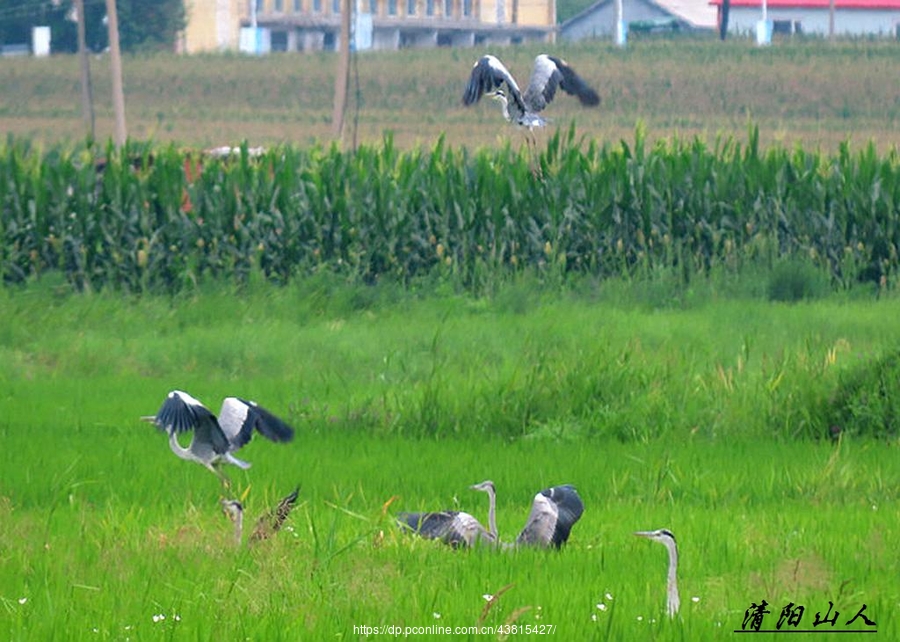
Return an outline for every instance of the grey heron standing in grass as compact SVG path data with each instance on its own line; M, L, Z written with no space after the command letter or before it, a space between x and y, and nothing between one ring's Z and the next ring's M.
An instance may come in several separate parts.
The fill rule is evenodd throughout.
M296 502L299 492L299 485L295 490L280 500L276 507L268 511L259 518L247 543L252 544L269 538L280 529ZM234 522L236 544L240 545L242 541L243 521L243 505L241 501L234 499L220 500L224 513Z
M426 539L436 539L455 547L470 547L479 543L495 544L498 540L496 522L496 496L493 481L486 481L473 485L469 489L488 493L489 498L488 529L484 528L472 514L459 511L447 511L416 513L403 512L398 515L398 523L404 528L410 529Z
M534 145L534 129L543 127L548 123L540 114L552 101L558 88L578 98L583 106L597 106L601 98L563 59L542 53L536 57L528 86L523 93L513 76L497 57L489 54L481 57L473 66L463 97L464 105L469 106L479 101L483 95L489 95L500 103L506 120L527 129L529 143ZM501 89L505 83L507 90Z
M217 475L224 484L228 485L228 480L219 468L220 464L229 463L244 469L250 468L250 463L237 458L232 454L249 442L255 430L274 442L289 442L295 433L292 427L254 402L235 397L225 397L218 418L199 401L186 392L175 390L169 393L155 416L146 416L141 418L154 424L168 434L170 448L180 458L201 464ZM182 446L178 440L178 433L194 431L189 447Z
M674 534L669 529L660 529L652 531L641 531L633 533L637 536L647 538L662 544L667 548L668 552L669 561L667 581L667 613L669 617L673 617L678 613L680 606L680 601L677 583L677 571L678 555L677 546Z
M576 490L570 484L546 489L536 494L525 526L515 540L514 546L560 547L567 541L572 527L583 514L583 504ZM493 545L499 544L499 538L496 525L496 492L493 482L485 481L470 488L487 492L489 496L489 528L487 531L471 514L452 511L421 513L401 513L398 517L400 524L426 538L438 539L454 546L470 546L479 541Z
M535 495L530 513L525 526L516 539L516 545L520 545L559 548L568 541L571 529L580 518L584 510L583 502L573 486L568 484L544 489Z

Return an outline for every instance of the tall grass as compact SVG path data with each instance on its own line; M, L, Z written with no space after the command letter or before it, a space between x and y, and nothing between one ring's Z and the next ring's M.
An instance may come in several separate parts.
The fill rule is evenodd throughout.
M897 435L892 404L868 405L862 394L873 390L873 375L890 400L892 364L900 341L893 323L895 300L846 302L829 299L797 305L763 305L746 300L722 300L711 294L673 308L624 305L616 288L600 288L587 295L549 294L523 284L491 300L449 295L419 299L386 286L339 289L321 279L279 289L258 286L250 293L227 290L180 298L170 305L153 297L124 302L113 294L74 298L38 288L4 294L0 355L7 387L28 408L41 406L43 380L57 377L68 393L53 406L62 422L70 413L107 426L154 410L168 389L181 386L213 399L235 384L252 397L258 384L312 430L358 430L421 437L483 435L567 439L612 437L627 442L644 442L666 434L718 438L751 435L761 438L832 437L833 425L854 434ZM118 381L122 378L146 378L140 400Z

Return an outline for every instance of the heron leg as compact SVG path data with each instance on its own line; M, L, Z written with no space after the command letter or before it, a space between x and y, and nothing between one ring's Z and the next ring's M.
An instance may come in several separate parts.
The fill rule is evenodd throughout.
M217 467L213 464L208 464L207 468L215 474L219 479L222 484L226 492L231 492L232 486L230 479Z
M530 164L532 173L535 178L542 178L542 168L541 170L539 155L537 149L536 137L533 128L529 126L526 136L526 140L529 145Z

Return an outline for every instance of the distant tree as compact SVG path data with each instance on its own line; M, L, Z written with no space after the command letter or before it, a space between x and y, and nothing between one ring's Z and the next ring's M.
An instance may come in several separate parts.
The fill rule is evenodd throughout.
M185 0L116 0L120 32L120 43L122 50L127 52L165 50L173 50L179 33L186 25ZM54 52L75 52L77 48L77 33L72 0L0 0L0 44L17 43L30 43L32 27L42 25L51 26L51 47ZM104 1L85 0L86 19L85 24L87 46L93 51L100 51L108 47L108 37L105 19L106 11Z
M121 48L125 51L173 51L178 35L186 26L186 14L184 0L156 0L152 2L145 0L117 0L117 8Z

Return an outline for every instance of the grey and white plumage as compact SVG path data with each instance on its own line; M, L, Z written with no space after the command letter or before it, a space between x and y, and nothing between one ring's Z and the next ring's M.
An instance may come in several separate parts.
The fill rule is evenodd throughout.
M480 543L493 544L497 542L496 511L496 495L493 482L488 480L471 486L470 489L485 492L489 495L489 513L488 518L489 528L485 529L475 517L468 513L460 511L444 511L413 513L405 512L398 514L397 520L401 527L408 529L425 538L439 540L455 548L473 546Z
M560 548L568 539L572 528L584 512L583 503L575 488L571 485L561 485L542 490L534 498L530 514L525 526L516 539L516 545L525 545Z
M568 539L572 527L580 518L584 510L582 501L574 487L569 484L545 489L535 495L530 513L525 525L512 546L561 547ZM496 523L496 491L493 482L485 481L470 488L487 492L489 496L489 528L485 529L471 514L455 511L447 511L423 513L401 513L398 517L401 525L428 539L438 539L455 547L470 546L477 542L495 545L500 543Z
M220 464L229 463L245 469L250 467L250 463L237 458L232 454L248 443L256 431L274 442L289 442L295 433L292 427L253 401L235 397L224 398L218 418L198 400L186 392L175 390L169 393L156 415L141 418L154 424L168 434L170 448L180 458L201 464L226 481L218 467ZM192 438L188 448L183 447L178 440L178 434L192 431Z
M677 545L674 534L669 530L664 528L652 531L640 531L633 533L637 536L646 538L661 543L667 548L669 560L667 579L667 613L669 617L674 617L678 612L680 608L680 599L677 584L677 572L678 554Z
M463 104L467 106L474 104L484 95L489 95L501 103L506 120L527 128L531 131L536 127L544 127L547 121L539 114L552 102L558 88L577 97L583 106L597 106L601 98L563 59L546 54L536 56L529 84L522 93L514 77L497 57L488 54L481 57L474 65L463 96ZM506 90L501 89L506 84Z

